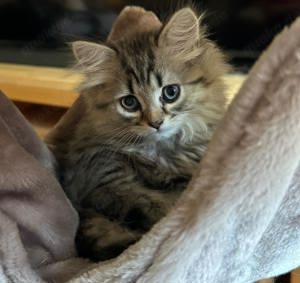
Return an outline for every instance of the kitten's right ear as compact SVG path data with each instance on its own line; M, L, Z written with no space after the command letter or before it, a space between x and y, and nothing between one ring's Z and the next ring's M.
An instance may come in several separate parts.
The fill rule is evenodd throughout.
M203 27L200 30L200 25L201 17L198 17L192 9L188 8L183 8L175 13L167 23L162 30L158 42L159 46L165 49L167 53L183 60L188 60L196 56L199 52L195 47L197 43L201 38L205 38L204 31Z
M72 48L74 55L77 60L78 64L76 65L85 72L97 72L98 70L103 68L103 64L108 64L114 60L116 56L116 52L112 49L104 45L99 44L90 42L82 41L77 41L72 43Z
M115 79L118 70L117 55L115 51L107 46L95 43L88 42L82 41L77 41L72 43L72 47L74 55L77 61L75 68L86 76L87 78L81 85L81 89L89 88L106 83L111 80Z

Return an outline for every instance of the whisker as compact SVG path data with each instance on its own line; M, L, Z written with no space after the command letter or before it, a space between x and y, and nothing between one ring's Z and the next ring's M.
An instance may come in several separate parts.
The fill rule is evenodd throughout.
M135 136L131 134L133 133L128 132L124 132L126 133L118 140L118 146L114 148L110 152L109 158L108 158L107 162L108 162L114 157L117 152L119 152L122 147L131 141L132 137L134 137Z

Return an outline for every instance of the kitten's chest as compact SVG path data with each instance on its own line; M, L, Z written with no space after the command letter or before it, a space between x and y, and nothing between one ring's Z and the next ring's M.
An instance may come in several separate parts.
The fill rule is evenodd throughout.
M156 162L151 161L143 159L138 161L133 162L134 173L136 178L146 187L150 189L165 191L175 191L179 190L180 191L184 189L187 185L191 177L191 174L182 174L176 170L172 170L171 166L166 166L158 161Z
M183 169L176 165L176 159L170 161L161 158L153 161L141 156L129 156L122 153L108 152L104 153L96 150L84 152L77 156L73 155L63 167L63 186L70 199L74 202L79 202L92 192L99 190L104 187L109 187L113 190L121 189L126 186L138 189L139 187L150 190L161 191L181 191L186 188L192 174L185 164L179 160L179 164L183 165ZM193 161L188 161L190 165Z
M165 144L161 144L153 146L149 149L137 148L130 150L128 156L133 156L132 160L136 163L135 167L146 179L150 179L150 181L154 179L165 180L165 182L169 182L171 180L181 178L188 179L192 176L200 161L206 146L198 146L194 144L183 146L177 146Z

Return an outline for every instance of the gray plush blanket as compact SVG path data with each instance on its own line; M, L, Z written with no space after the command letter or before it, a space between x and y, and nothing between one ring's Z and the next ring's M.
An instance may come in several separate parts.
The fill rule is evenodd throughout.
M0 283L66 282L137 283L246 283L286 272L300 265L300 42L300 19L279 35L250 72L249 76L231 105L193 179L173 210L136 244L132 246L116 259L98 264L92 264L76 257L74 249L74 237L78 221L76 214L53 175L54 162L49 151L15 107L4 95L0 94ZM149 12L142 11L146 17Z

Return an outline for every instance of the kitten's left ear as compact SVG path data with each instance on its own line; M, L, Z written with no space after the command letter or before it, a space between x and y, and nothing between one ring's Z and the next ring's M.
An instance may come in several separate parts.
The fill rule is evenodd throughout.
M189 59L185 57L193 57L193 50L195 49L195 45L204 34L203 32L201 33L199 26L199 19L191 8L183 8L174 14L171 18L167 23L161 32L158 42L159 46L163 48L167 48L168 52L179 57L184 57L184 59Z
M86 75L90 79L85 81L85 86L90 87L98 85L106 82L110 80L114 80L116 76L117 72L117 67L116 52L112 49L107 46L100 44L82 41L74 41L72 45L73 52L77 61L77 65L74 67L78 68L76 69Z
M76 41L72 43L72 48L74 55L78 62L78 64L82 66L82 68L89 69L95 69L100 68L101 64L105 64L112 61L115 57L116 54L115 51L108 47L107 46L95 43L83 41Z

